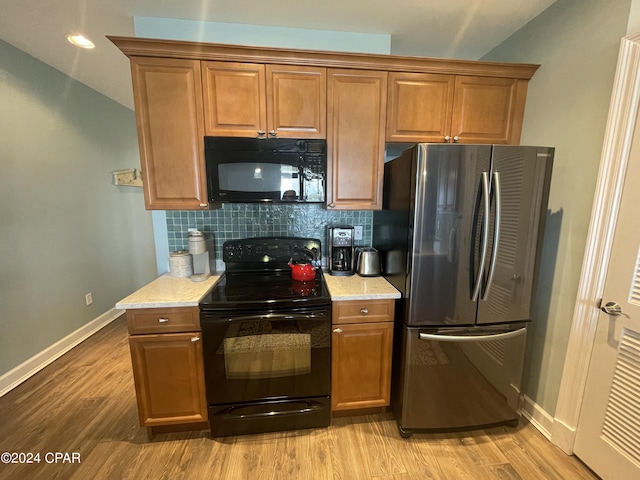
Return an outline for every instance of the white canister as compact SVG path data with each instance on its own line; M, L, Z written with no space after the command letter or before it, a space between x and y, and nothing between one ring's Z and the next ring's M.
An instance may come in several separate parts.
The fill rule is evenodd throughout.
M190 277L193 273L192 256L186 251L177 251L175 252L170 252L169 261L169 272L171 277L181 278L182 277Z

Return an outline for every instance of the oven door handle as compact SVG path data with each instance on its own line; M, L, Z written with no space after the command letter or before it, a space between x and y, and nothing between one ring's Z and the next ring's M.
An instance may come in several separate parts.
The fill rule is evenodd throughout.
M272 321L283 320L310 320L327 318L326 313L322 312L317 313L303 314L264 314L241 316L225 317L223 321L259 321L268 320Z

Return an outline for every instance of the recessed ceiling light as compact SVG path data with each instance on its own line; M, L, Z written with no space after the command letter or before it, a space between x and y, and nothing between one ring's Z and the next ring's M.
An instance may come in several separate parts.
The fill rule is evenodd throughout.
M87 49L91 49L95 48L94 43L82 35L78 34L77 35L71 34L66 37L69 42L76 46Z

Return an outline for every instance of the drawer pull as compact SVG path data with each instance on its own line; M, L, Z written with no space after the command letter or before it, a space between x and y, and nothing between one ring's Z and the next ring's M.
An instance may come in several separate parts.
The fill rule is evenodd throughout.
M341 328L337 328L332 331L335 333L342 333L343 330Z
M367 315L369 312L370 311L366 308L362 308L361 310L360 308L360 313L364 315Z
M169 322L169 319L167 318L159 318L158 321L160 323L165 323Z
M198 336L193 337L191 338L191 342L195 343L196 342L200 340L200 337Z

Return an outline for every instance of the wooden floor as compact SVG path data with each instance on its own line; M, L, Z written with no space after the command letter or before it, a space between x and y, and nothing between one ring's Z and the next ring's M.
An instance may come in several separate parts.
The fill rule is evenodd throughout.
M125 321L120 318L0 399L0 452L40 453L40 462L29 464L0 464L0 479L199 479L232 480L273 479L456 479L559 479L597 479L576 457L568 456L549 442L532 426L524 422L516 429L500 428L464 434L417 434L406 440L399 436L395 422L390 415L335 418L331 427L323 429L211 439L206 431L157 435L150 441L138 423Z

